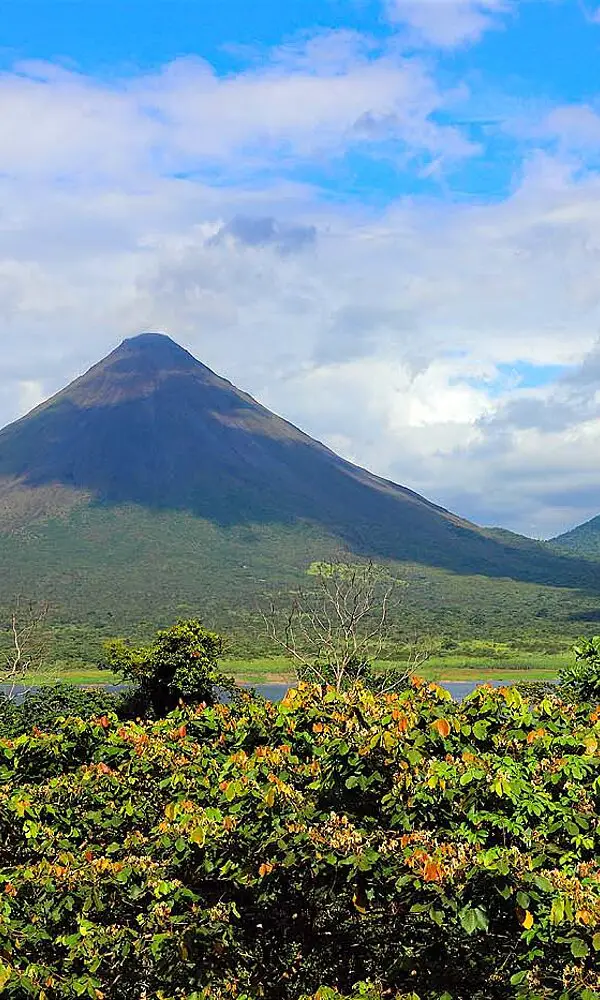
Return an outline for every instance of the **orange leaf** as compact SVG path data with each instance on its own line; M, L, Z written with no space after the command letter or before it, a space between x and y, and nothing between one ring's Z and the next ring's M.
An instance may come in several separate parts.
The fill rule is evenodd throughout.
M434 861L430 861L425 865L424 872L424 880L427 881L434 882L441 881L443 876L442 868Z
M434 728L442 738L446 738L450 734L451 730L450 725L447 720L443 719L436 719L432 724L432 728Z

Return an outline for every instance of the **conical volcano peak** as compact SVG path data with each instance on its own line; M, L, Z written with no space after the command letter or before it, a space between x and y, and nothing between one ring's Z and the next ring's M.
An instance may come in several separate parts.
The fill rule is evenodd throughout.
M195 383L209 384L220 381L214 373L198 361L186 350L164 333L148 332L126 339L106 357L42 406L53 406L58 402L68 401L78 407L88 409L95 406L110 406L150 397L164 386L169 385L175 402L183 380L191 380Z
M201 365L198 361L186 350L165 333L148 331L126 339L120 345L106 360L114 362L125 358L136 361L142 367L160 369L188 368Z

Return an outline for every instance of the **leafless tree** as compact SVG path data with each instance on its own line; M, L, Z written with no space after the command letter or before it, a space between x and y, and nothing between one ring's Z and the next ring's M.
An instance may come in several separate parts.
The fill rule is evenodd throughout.
M44 665L48 648L48 637L46 626L50 606L44 602L38 604L25 602L21 599L17 599L12 610L8 614L8 621L3 630L5 639L0 649L0 684L6 685L9 698L13 696L16 687L24 682L28 673L40 671Z
M322 684L329 684L340 690L348 684L360 680L383 691L392 691L406 682L407 676L429 657L424 643L409 650L409 662L378 677L373 670L373 663L390 647L392 635L397 629L398 611L406 584L384 567L370 562L352 562L344 560L333 563L314 563L309 571L314 580L314 587L296 591L284 608L273 602L263 618L268 635L295 663L298 677Z

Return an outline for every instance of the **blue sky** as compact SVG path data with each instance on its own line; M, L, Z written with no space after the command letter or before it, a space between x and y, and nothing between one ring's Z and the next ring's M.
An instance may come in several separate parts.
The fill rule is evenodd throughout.
M206 362L348 457L474 519L546 537L600 511L600 394L596 391L599 350L600 178L600 2L589 0L267 0L0 0L0 313L7 347L0 376L0 424L16 418L134 331L163 328Z

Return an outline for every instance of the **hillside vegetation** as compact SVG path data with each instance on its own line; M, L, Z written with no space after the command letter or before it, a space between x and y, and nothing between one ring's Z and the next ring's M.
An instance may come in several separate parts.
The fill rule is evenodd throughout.
M553 540L553 544L560 550L584 558L600 559L600 516L594 518L559 536Z
M258 656L270 651L259 612L278 593L285 594L307 582L306 570L315 559L339 556L339 543L308 525L224 528L181 512L154 512L140 508L87 507L42 524L0 536L0 564L11 568L0 576L0 606L6 615L16 594L51 602L55 660L94 664L101 656L101 640L116 634L135 634L142 638L177 617L198 616L228 636L232 656ZM410 639L416 633L457 642L476 639L511 642L530 651L559 648L600 617L600 599L592 589L545 586L492 577L457 574L409 563L389 563L390 570L407 582L398 616L399 643Z

